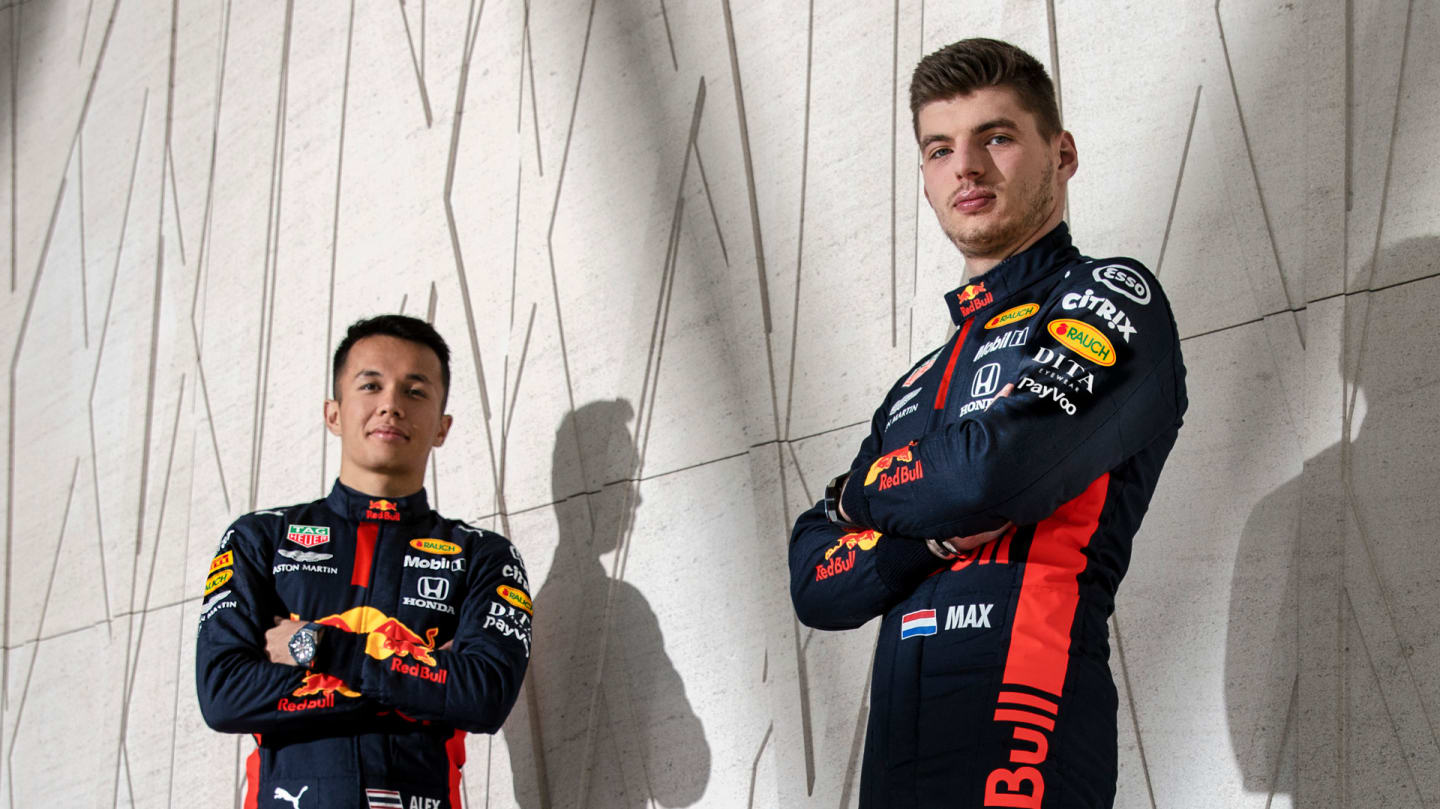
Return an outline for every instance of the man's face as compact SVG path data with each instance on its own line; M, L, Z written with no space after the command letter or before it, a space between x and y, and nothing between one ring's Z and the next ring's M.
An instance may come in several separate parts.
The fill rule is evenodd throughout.
M1013 91L1004 87L985 87L963 96L928 103L919 109L918 121L925 194L944 232L967 258L1002 260L1035 239L1059 221L1063 207L1065 184L1076 169L1074 141L1068 132L1048 138L1041 136L1034 115L1023 108Z
M325 402L326 428L341 438L343 463L367 473L397 478L423 476L430 449L443 443L452 419L442 413L443 391L440 362L433 350L421 344L389 336L378 335L362 338L352 345L337 383L338 399Z

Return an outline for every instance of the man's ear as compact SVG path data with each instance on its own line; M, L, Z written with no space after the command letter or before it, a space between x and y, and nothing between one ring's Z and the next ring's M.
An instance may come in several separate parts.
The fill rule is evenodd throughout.
M1057 169L1064 180L1068 181L1078 171L1078 150L1072 134L1068 131L1062 131L1058 137L1058 154L1059 162Z
M453 423L452 415L444 414L441 418L438 430L435 439L432 443L432 447L437 447L442 446Z
M326 427L330 433L336 436L341 436L340 413L340 404L338 400L334 399L327 399L324 403L324 419Z

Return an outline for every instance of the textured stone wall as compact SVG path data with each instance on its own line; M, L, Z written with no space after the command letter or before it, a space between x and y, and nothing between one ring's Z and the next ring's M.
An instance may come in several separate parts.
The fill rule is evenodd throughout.
M192 644L205 569L222 529L238 512L319 497L337 471L338 447L321 426L329 352L349 321L386 310L430 318L455 348L451 439L436 454L427 485L440 510L510 535L527 558L539 613L527 692L501 735L469 737L464 789L469 806L854 806L874 627L836 635L799 627L789 606L784 551L790 521L849 460L890 380L947 335L942 294L962 271L922 198L906 99L909 70L922 54L962 36L1002 36L1050 64L1081 156L1069 206L1076 242L1091 255L1131 254L1155 269L1174 304L1189 370L1190 414L1139 537L1111 627L1121 709L1120 807L1440 806L1440 639L1432 601L1440 580L1436 307L1440 305L1440 170L1431 145L1440 117L1440 6L1423 0L804 2L737 0L201 0L33 0L0 5L0 338L7 364L0 806L227 806L237 802L251 739L210 732L196 710Z

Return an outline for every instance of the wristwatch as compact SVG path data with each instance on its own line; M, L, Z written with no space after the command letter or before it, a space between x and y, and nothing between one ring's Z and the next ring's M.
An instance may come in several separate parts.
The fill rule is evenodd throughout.
M290 653L298 666L308 667L314 659L324 626L311 621L299 629L292 635L288 643Z
M859 527L852 524L840 517L839 504L840 498L843 493L845 484L851 473L848 471L834 478L825 486L823 503L826 517L831 522L843 528L859 530Z

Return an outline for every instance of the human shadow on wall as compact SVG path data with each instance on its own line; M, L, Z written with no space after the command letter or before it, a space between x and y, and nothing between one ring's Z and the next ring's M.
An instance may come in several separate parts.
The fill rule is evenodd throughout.
M1435 458L1440 457L1440 411L1428 402L1424 389L1440 385L1440 364L1434 360L1435 338L1426 318L1403 317L1400 300L1422 284L1436 290L1440 281L1430 279L1371 294L1364 354L1356 357L1364 328L1363 303L1356 299L1346 310L1359 306L1361 314L1349 317L1348 337L1337 360L1345 387L1360 385L1348 452L1339 441L1304 461L1312 476L1300 474L1264 497L1251 512L1236 556L1232 577L1225 665L1225 695L1232 745L1247 791L1254 793L1292 793L1297 785L1286 777L1295 768L1282 766L1281 755L1295 758L1300 706L1291 699L1297 681L1299 621L1308 620L1300 611L1298 581L1305 555L1317 550L1300 532L1299 518L1307 490L1318 485L1342 499L1347 495L1341 478L1343 453L1347 453L1352 486L1389 603L1402 642L1421 652L1410 664L1420 693L1440 693L1440 646L1429 606L1434 582L1440 579L1440 557L1434 553L1435 526L1440 524L1440 500L1435 499ZM1440 236L1407 240L1383 250L1375 263L1388 277L1415 278L1434 274L1440 267ZM1382 715L1362 727L1345 718L1352 747L1364 735L1380 750L1393 750L1396 741ZM1308 405L1304 390L1293 392L1302 421ZM1403 778L1404 768L1385 767L1384 781ZM1346 558L1344 564L1369 565L1368 560ZM1332 327L1312 320L1310 329Z
M545 581L533 598L536 611L530 666L525 687L535 692L520 700L505 727L517 805L525 809L585 807L642 807L650 800L669 808L692 805L703 795L709 779L711 754L701 723L688 702L683 682L667 654L661 629L644 595L634 585L612 575L598 557L616 551L623 560L640 499L634 475L637 467L636 448L627 425L634 415L628 400L590 402L566 416L558 428L552 460L552 479L559 540ZM596 491L585 491L572 449L577 436L586 477L607 482ZM646 541L674 542L674 537L648 537ZM539 723L530 712L538 706Z

